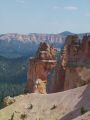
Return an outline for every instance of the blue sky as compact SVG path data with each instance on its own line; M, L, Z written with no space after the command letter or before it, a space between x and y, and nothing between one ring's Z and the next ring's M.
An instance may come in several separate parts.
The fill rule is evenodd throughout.
M77 33L86 32L90 32L90 0L0 0L0 33L59 33L63 31L69 31Z

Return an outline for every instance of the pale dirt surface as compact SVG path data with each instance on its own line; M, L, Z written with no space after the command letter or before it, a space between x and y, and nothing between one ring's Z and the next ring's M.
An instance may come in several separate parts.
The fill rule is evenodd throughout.
M90 120L90 112L89 112L83 115L78 117L78 118L72 120Z
M82 115L81 114L81 107L84 107L84 109L90 111L90 85L86 86L85 86L70 90L58 93L48 94L44 94L32 93L34 94L21 95L15 98L16 100L17 101L13 104L1 110L0 111L0 120L10 120L11 117L14 112L14 118L13 120L24 120L22 119L20 118L21 114L25 114L24 113L28 116L24 119L25 120L90 120L90 114L89 112L83 115L82 118L78 116ZM28 109L30 108L30 104L32 104L32 109ZM50 109L54 107L53 106L57 106L53 109L52 110Z

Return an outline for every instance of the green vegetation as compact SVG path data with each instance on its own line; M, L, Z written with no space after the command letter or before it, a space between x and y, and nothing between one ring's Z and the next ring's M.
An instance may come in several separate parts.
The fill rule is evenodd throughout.
M87 111L84 107L81 107L81 115L85 114Z
M10 59L3 57L0 56L0 108L2 108L3 107L2 102L3 98L5 98L7 96L12 96L10 97L16 96L20 94L24 93L25 84L27 79L27 68L28 58L24 57L12 59Z
M25 120L27 118L27 114L26 113L22 113L24 114L21 114L20 118L23 120Z
M13 97L24 93L25 83L18 84L8 83L10 84L6 83L1 83L0 86L0 108L4 107L3 106L2 102L3 100L6 96L10 96Z
M32 109L33 107L33 105L31 103L28 108L28 109Z
M5 58L0 56L0 83L6 83L4 82L11 83L22 83L26 81L27 71L27 66L28 58L24 57L12 59Z
M50 110L52 110L56 108L57 106L54 104L51 108Z

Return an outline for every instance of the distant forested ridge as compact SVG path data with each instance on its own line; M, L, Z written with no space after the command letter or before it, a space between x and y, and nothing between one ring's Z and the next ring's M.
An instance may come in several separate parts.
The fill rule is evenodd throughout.
M30 58L26 57L16 58L11 59L0 56L0 83L22 83L26 81L27 77L27 67L28 59Z
M7 58L0 56L0 107L2 107L2 101L4 97L9 96L13 96L11 97L16 96L20 94L23 94L27 78L27 66L29 57L13 58L14 59Z

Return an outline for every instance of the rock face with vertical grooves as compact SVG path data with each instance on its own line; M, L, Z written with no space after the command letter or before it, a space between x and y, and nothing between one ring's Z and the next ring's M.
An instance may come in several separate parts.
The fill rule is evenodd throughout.
M50 71L54 68L56 64L56 60L55 58L56 50L52 47L54 46L49 46L49 44L48 44L44 42L45 43L41 43L39 48L38 49L37 53L35 57L36 58L30 58L28 70L28 76L27 74L28 79L26 89L26 91L33 93L32 92L46 93L46 89L47 79L49 78L47 78Z
M83 37L82 41L79 40L78 36L74 35L72 36L68 36L64 47L63 52L61 57L62 57L59 66L58 64L56 68L56 72L55 76L52 81L54 82L53 86L50 87L52 87L52 91L50 92L59 92L61 91L70 89L75 88L79 86L85 85L86 84L90 82L90 36L87 36L87 35Z
M80 41L77 35L71 35L67 37L66 41L61 57L61 59L57 61L55 59L56 50L53 47L46 43L45 42L40 44L40 47L39 47L37 52L35 58L30 59L30 63L28 72L28 76L27 89L30 91L28 92L33 92L46 93L46 89L48 93L51 93L58 92L74 88L84 85L90 82L90 36L84 36L82 40L83 41ZM49 81L48 77L50 73L54 75L50 79ZM54 74L50 72L54 69Z

